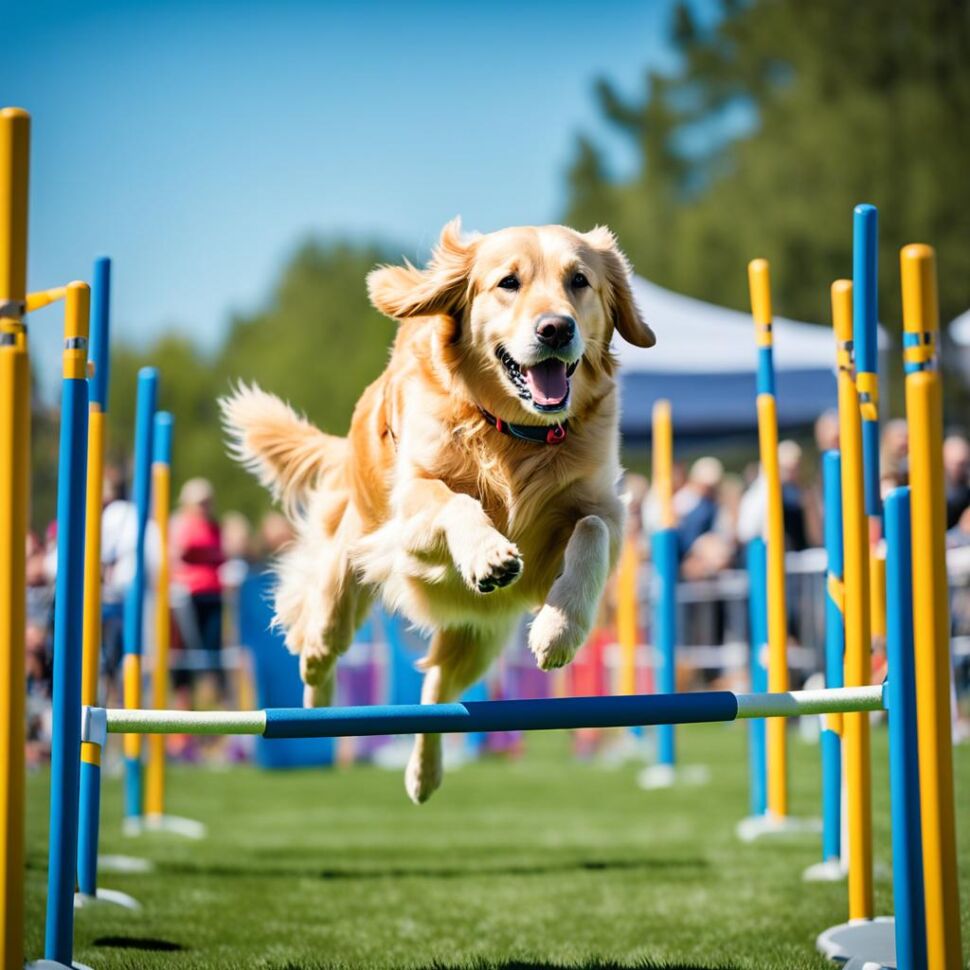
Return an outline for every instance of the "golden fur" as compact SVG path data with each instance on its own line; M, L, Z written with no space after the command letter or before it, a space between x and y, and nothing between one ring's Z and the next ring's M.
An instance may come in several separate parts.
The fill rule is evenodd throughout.
M463 239L457 219L445 227L427 268L384 266L367 277L373 306L401 323L388 366L358 401L347 439L323 434L272 394L243 385L221 403L234 454L260 476L296 524L298 538L279 560L275 610L289 649L299 655L308 704L328 703L336 658L346 650L375 595L434 635L424 668L423 703L452 700L485 671L525 610L538 610L528 640L540 666L548 670L568 662L592 629L599 597L617 555L625 515L616 490L620 474L615 361L608 350L614 331L638 346L651 346L655 339L635 308L629 284L629 266L605 227L583 234L561 226L515 228ZM537 321L542 314L565 314L575 320L577 335L564 354L580 356L564 411L551 417L519 394L495 353L500 344L528 369L545 352L536 341ZM406 775L408 794L423 802L441 781L440 738L418 737ZM505 436L485 422L480 407L508 422L545 426L568 419L568 436L561 445L550 446Z

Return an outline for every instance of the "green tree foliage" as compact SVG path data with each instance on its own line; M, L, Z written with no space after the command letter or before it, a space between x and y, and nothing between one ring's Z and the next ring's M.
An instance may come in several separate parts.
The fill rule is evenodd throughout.
M970 304L970 6L953 0L922 0L918 3L826 0L756 0L725 4L714 26L700 27L686 2L677 7L671 36L681 56L681 68L671 76L648 75L641 95L627 99L608 80L599 81L596 93L606 119L633 141L641 164L631 179L611 178L605 153L587 138L580 139L570 177L571 198L565 220L583 229L598 221L612 225L640 273L669 288L742 309L747 308L746 261L757 255L771 259L776 313L821 323L830 321L828 285L834 278L851 276L851 209L862 200L880 208L880 318L891 331L898 330L900 313L898 250L906 242L927 241L936 246L939 260L941 317L947 322Z
M216 399L239 380L254 381L282 397L330 433L345 433L354 405L363 388L379 374L385 364L395 325L372 309L366 297L365 275L377 263L390 257L375 246L309 242L300 247L283 272L274 295L263 310L234 318L220 347L208 357L186 336L166 336L141 352L122 345L113 352L109 429L109 453L114 462L130 462L138 369L149 364L159 369L159 406L175 414L173 476L176 487L189 476L204 475L215 485L219 510L239 509L257 521L270 506L269 497L253 478L225 455Z

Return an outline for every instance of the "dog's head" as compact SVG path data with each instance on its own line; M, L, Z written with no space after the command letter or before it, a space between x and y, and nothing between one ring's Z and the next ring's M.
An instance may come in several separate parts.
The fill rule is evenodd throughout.
M629 283L630 268L612 233L602 226L583 234L562 226L511 228L464 240L458 219L445 226L427 268L385 266L371 272L367 282L374 307L392 318L444 317L443 335L453 361L476 403L505 419L544 423L580 411L609 370L609 346L614 330L635 346L650 347L656 340L636 309Z

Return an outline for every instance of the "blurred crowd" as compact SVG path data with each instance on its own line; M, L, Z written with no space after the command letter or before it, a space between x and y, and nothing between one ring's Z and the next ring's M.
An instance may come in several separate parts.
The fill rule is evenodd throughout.
M174 707L186 709L220 706L227 702L227 679L223 656L223 644L238 645L235 623L238 590L249 573L277 553L291 539L291 527L279 513L269 512L256 528L238 511L217 516L215 491L207 480L193 477L182 485L169 530L172 627L171 681ZM686 581L711 579L727 569L742 567L744 545L762 532L765 515L765 482L757 463L748 464L740 473L728 472L719 458L705 455L688 464L674 463L673 503L681 557L681 578ZM121 673L124 648L124 605L134 574L138 516L121 469L109 468L104 477L101 562L102 598L101 703L121 705ZM28 759L33 765L45 759L49 751L54 582L57 570L57 522L51 522L44 534L27 536L27 597ZM784 511L784 533L789 551L822 546L821 454L840 445L837 414L827 411L814 424L814 448L807 451L793 439L780 442L778 451ZM963 433L948 434L943 445L948 545L970 549L970 443ZM905 421L886 422L881 439L882 491L907 483L909 442ZM631 498L630 529L645 539L661 525L658 502L645 477L630 474L625 485ZM147 595L143 633L144 654L153 654L154 609L152 591L159 564L160 544L156 526L150 521L146 536ZM182 738L187 750L172 752L191 758L194 741Z
M688 464L675 462L673 470L673 504L681 556L681 577L685 580L709 579L727 568L742 566L743 549L750 540L762 534L765 520L766 487L759 463L750 463L739 473L728 472L719 458L705 455ZM814 447L810 454L795 440L781 440L778 449L786 549L795 552L823 546L822 454L839 448L839 416L832 410L819 416L814 426ZM970 546L970 442L965 434L956 431L945 438L943 446L944 479L946 498L947 540L948 546ZM882 495L908 483L909 438L905 420L890 420L882 428L880 461ZM631 531L647 536L661 527L661 512L657 496L643 476L629 475L626 482L631 501Z
M214 491L207 479L193 478L183 483L169 529L170 596L172 617L171 678L174 706L185 709L220 705L226 701L227 679L222 657L223 644L237 642L234 626L237 592L250 571L272 557L291 537L291 528L282 515L270 511L255 528L239 511L217 516ZM102 500L101 572L102 640L100 659L100 701L110 705L121 705L125 601L135 573L138 524L136 506L128 498L126 480L121 468L106 469ZM28 760L32 765L45 760L49 752L51 710L54 589L57 571L57 521L48 526L43 536L27 535L27 610L26 657L28 692ZM145 537L146 593L142 639L144 653L151 657L154 645L154 585L159 566L161 545L156 524L150 519Z

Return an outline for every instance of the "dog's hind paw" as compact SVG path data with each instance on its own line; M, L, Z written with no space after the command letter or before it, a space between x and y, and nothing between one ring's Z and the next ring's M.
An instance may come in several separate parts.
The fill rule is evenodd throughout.
M413 803L417 805L423 804L440 787L442 780L442 766L440 756L436 757L420 754L416 749L412 754L407 765L405 773L405 786L408 796Z
M550 670L562 667L569 663L586 638L586 632L561 609L547 603L541 609L530 627L528 641L529 647L541 669Z

